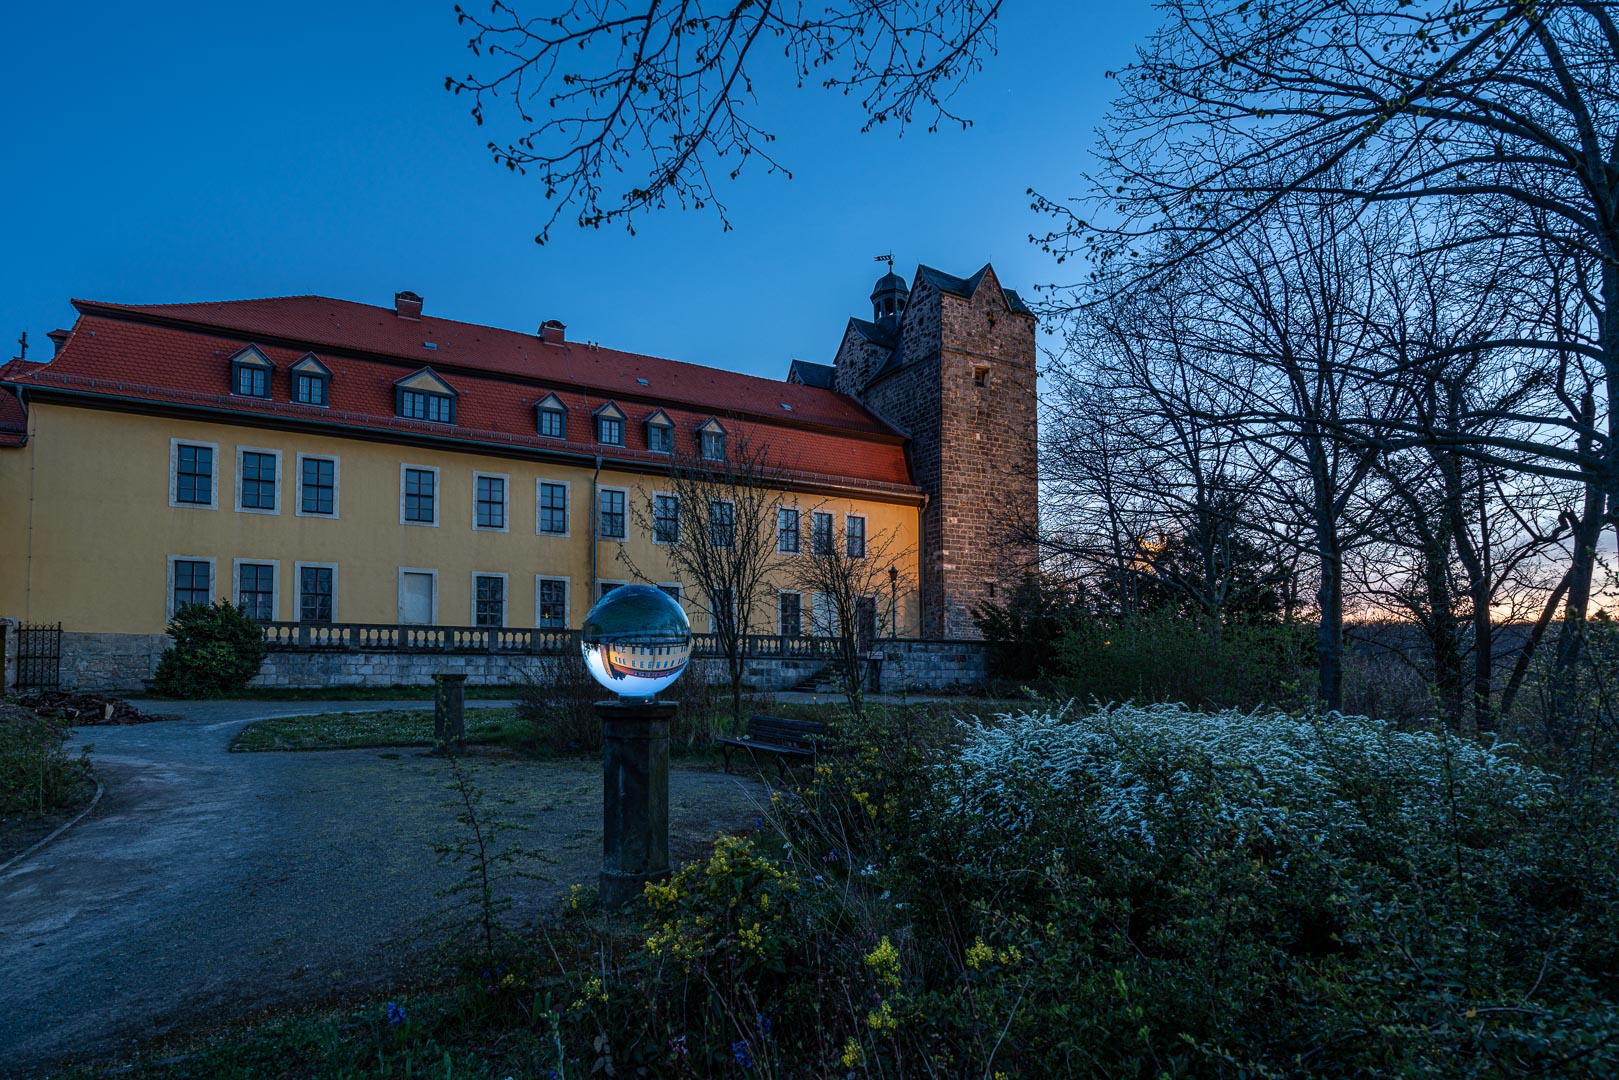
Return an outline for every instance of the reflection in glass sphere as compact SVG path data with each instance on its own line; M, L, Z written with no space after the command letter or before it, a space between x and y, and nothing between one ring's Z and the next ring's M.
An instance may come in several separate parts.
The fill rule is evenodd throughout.
M646 585L619 586L597 601L584 618L581 634L582 653L591 675L607 690L625 697L653 697L673 683L683 671L691 655L691 635L689 622L679 602L662 590Z

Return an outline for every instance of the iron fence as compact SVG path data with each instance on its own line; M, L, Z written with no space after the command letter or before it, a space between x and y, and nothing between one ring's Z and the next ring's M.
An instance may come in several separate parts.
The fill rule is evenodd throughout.
M21 623L17 630L17 664L16 689L21 690L57 690L61 686L62 624L37 624Z

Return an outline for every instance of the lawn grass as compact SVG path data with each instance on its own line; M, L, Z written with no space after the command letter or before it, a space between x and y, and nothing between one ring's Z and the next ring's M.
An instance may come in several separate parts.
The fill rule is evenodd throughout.
M432 700L435 689L429 685L397 685L377 687L251 688L223 695L224 700L285 701L373 701ZM466 685L463 691L467 700L509 700L519 696L518 688L508 685ZM165 700L161 695L147 694L153 700Z
M392 747L432 746L434 716L432 710L384 710L375 712L331 713L269 719L249 724L240 731L230 745L231 751L295 751ZM511 708L470 708L465 711L466 743L500 743L516 737L520 722Z
M433 711L397 709L355 713L330 713L269 719L250 723L239 732L229 748L234 751L300 751L386 747L427 747L433 745ZM466 744L502 744L527 755L578 752L536 743L534 727L519 718L513 708L470 707L465 711ZM953 698L926 702L868 704L870 713L880 710L893 718L906 712L914 718L945 719L960 716L986 716L1016 708L1018 703L984 698ZM816 702L778 702L768 696L744 702L745 714L758 713L789 718L840 722L846 707L841 699L832 697ZM676 757L704 756L719 759L711 747L688 747L677 743L672 749Z

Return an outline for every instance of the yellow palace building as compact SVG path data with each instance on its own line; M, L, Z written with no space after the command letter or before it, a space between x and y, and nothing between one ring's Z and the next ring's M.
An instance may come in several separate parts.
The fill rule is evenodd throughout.
M10 626L12 682L19 626L59 623L64 685L136 689L152 676L169 616L183 603L231 598L286 642L362 625L394 642L407 627L494 631L575 629L595 597L629 579L626 561L687 603L696 631L707 630L706 601L689 593L644 522L676 459L724 463L737 446L761 447L783 489L773 493L782 558L805 553L827 532L852 555L863 553L867 537L893 536L907 590L878 604L883 636L949 637L950 584L967 560L947 552L948 483L923 477L946 439L886 416L859 394L834 389L837 367L796 362L783 382L571 341L556 320L525 334L427 315L420 296L401 291L390 308L314 296L137 306L77 300L73 328L51 334L57 352L47 362L18 358L0 368L0 619ZM927 294L932 317L887 298L873 311L898 346L911 316L938 339L948 305L985 306L1028 339L1028 408L1032 428L1032 316L984 268L977 280L952 278L923 268L905 294ZM806 634L814 598L793 592L785 579L753 623L770 634ZM951 359L937 346L911 364L936 370ZM1001 571L973 565L974 583Z

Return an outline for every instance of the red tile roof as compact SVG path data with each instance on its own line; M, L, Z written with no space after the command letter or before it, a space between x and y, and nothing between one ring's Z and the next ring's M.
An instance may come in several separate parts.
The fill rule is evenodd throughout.
M21 445L26 435L26 418L21 404L16 396L4 388L0 388L0 447ZM0 378L4 378L6 372L25 362L14 361L0 367Z
M273 300L138 307L74 301L81 314L68 341L49 364L6 365L0 378L25 388L88 393L179 408L221 410L268 419L365 429L410 438L444 438L514 449L561 451L653 465L668 459L647 450L641 420L661 406L677 426L677 452L695 451L694 428L715 415L737 441L765 447L771 464L805 483L845 485L914 496L901 438L851 399L830 391L577 344L549 345L532 336L433 318L401 319L391 310L312 296ZM454 426L406 420L395 416L394 383L423 365L430 367L458 393ZM269 401L231 395L228 357L251 341L275 362ZM312 350L333 372L328 409L292 404L288 366ZM626 448L595 445L590 413L611 399L628 415ZM553 390L569 408L567 441L539 438L533 405Z
M890 435L890 429L851 398L832 392L700 365L618 351L577 342L546 344L536 335L424 315L418 319L401 318L390 308L316 296L289 297L204 303L124 305L78 300L72 302L83 314L106 313L182 323L253 341L362 353L401 359L414 368L429 364L439 371L462 370L536 380L557 389L571 387L607 398L626 394L728 415L752 414L774 419L786 402L797 420Z

